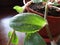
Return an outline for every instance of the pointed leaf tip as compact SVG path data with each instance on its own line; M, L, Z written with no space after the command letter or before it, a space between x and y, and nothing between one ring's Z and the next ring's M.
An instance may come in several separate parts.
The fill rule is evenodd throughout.
M22 13L24 9L23 8L23 7L18 6L14 6L13 9L15 9L18 13Z
M38 31L46 25L46 20L42 17L36 14L30 13L21 13L23 14L19 14L15 16L11 19L10 26L12 28L16 30L16 31L28 33L33 33Z

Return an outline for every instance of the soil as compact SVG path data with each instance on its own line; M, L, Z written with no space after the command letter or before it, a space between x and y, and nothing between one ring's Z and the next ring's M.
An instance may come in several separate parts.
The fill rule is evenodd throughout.
M37 3L39 4L33 3L32 3L28 6L35 11L39 12L40 13L44 14L45 10L44 4L43 6L42 3ZM56 9L52 8L49 9L48 7L48 15L51 16L55 16L59 17L60 15L60 11L56 11ZM60 6L59 5L59 7L60 7Z

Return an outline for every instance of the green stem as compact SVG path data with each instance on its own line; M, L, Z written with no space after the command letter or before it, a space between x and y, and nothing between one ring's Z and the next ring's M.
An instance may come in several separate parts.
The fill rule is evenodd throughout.
M14 30L7 44L8 45L10 45L12 38L15 32L15 30Z
M48 8L47 7L47 3L46 3L45 7L45 11L44 20L45 18L47 22L47 23L46 27L45 27L48 34L48 36L52 42L53 40L53 38L50 31L47 19L46 19L47 17Z

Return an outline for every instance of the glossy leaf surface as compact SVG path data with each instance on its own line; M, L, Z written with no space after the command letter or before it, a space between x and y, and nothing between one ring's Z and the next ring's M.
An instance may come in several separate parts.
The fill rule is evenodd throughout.
M36 14L30 13L21 13L23 14L19 14L15 16L11 19L10 26L12 28L17 31L22 32L29 33L33 33L37 31L39 31L39 29L43 28L46 24L46 20L40 16Z
M37 33L35 33L31 34L31 35L28 39L28 37L25 38L24 45L46 45L46 43L42 37Z

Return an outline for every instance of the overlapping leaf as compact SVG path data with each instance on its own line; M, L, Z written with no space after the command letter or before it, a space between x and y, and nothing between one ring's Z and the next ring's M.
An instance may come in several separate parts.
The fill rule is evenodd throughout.
M12 37L11 43L17 45L19 40L15 32L13 36L12 35L12 31L11 30L8 34L8 37L11 38L11 35Z
M46 45L46 43L42 37L37 33L35 33L31 34L31 35L28 39L28 37L25 38L24 45Z

